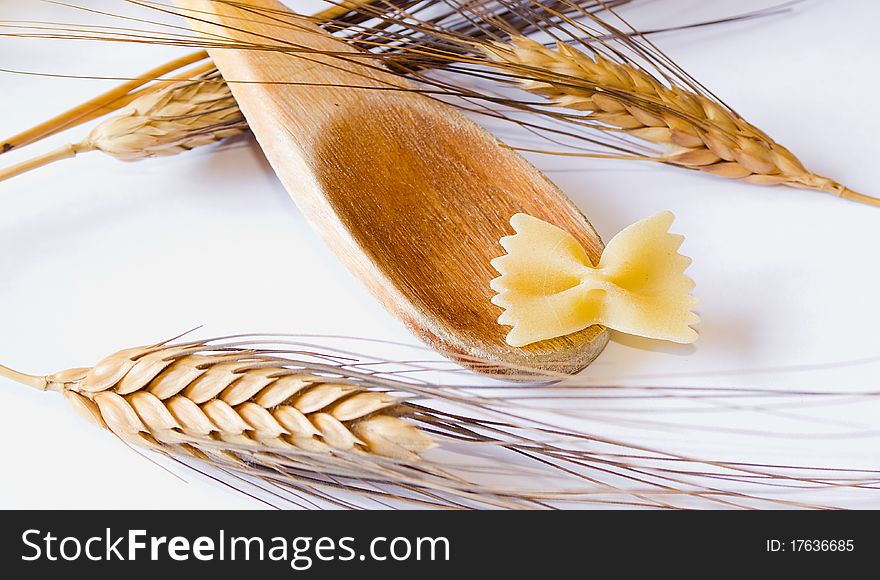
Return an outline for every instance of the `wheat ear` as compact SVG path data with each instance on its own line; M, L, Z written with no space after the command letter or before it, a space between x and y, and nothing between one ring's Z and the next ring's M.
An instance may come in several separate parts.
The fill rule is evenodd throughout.
M211 351L203 342L172 347L163 345L122 350L106 358L92 368L78 368L39 378L0 368L0 374L40 389L59 392L85 417L131 443L170 453L222 459L225 463L252 459L254 453L288 452L323 453L356 451L404 461L417 460L418 453L434 446L431 438L403 418L408 411L399 398L290 367L282 359L245 349Z
M220 140L243 132L248 127L230 89L217 72L208 71L193 80L175 84L144 94L133 100L123 112L98 124L83 141L66 145L51 152L0 171L0 181L13 177L56 161L74 157L82 152L99 151L121 160L130 161L152 157L172 155Z
M24 374L0 365L0 376L40 390L60 392L81 415L128 443L172 457L196 459L229 474L240 474L287 492L307 494L342 507L356 507L331 494L338 490L366 499L371 497L437 507L464 507L469 504L500 507L542 506L530 492L496 488L461 479L419 455L437 444L429 431L447 439L473 440L479 447L500 443L493 437L478 436L479 422L431 411L390 392L398 386L413 399L422 388L347 368L332 355L254 346L264 341L215 339L172 345L166 343L118 351L90 368L75 368L43 377ZM545 497L566 499L564 493L549 491Z
M0 141L0 154L28 145L121 109L141 96L167 87L170 82L194 79L202 73L221 84L225 83L216 67L211 61L169 79L162 76L208 58L205 49L168 62L18 134ZM387 34L382 27L361 26L362 20L374 18L387 22L388 13L399 11L394 5L380 0L350 0L330 7L315 14L312 19L334 33L344 33L351 44L365 50L374 50L380 48L395 60L400 59L393 68L399 73L445 64L450 55L446 53L428 62L418 57L423 56L417 49L419 42L432 46L439 40L432 33L416 40L410 39L400 47L396 36ZM432 20L439 26L448 26L451 30L466 31L478 37L494 38L503 32L498 23L484 15L477 27L471 18L462 15L455 8ZM507 17L516 22L516 29L522 33L533 32L539 28L533 20L519 18L517 9L489 0L478 0L477 5L492 6L493 17ZM16 175L57 160L72 157L78 152L67 146L15 167ZM566 7L563 0L554 0L553 5L569 13L585 8L597 9L606 4L597 0L583 0ZM430 0L416 10L427 10L436 4L442 4L444 0ZM454 52L469 48L450 43L448 48ZM615 0L608 6L626 4L632 0ZM10 178L13 174L11 169L0 174ZM502 18L506 26L511 25Z
M123 108L141 95L161 89L167 82L194 78L199 74L213 75L218 73L216 66L209 62L204 66L193 69L170 79L163 79L164 75L184 68L194 63L208 59L208 54L204 49L193 53L179 57L154 68L29 129L0 141L0 154L23 147ZM347 2L331 6L315 14L313 18L317 21L332 21L338 18L343 18L360 6L368 4L373 0L350 0Z
M225 483L244 492L249 481L283 502L303 494L342 507L358 507L335 493L353 494L358 500L377 500L385 507L413 503L435 507L549 508L575 502L652 507L747 507L768 502L773 506L822 507L774 496L774 489L795 485L806 489L870 488L877 472L739 463L692 458L641 445L633 445L523 417L514 386L505 385L503 399L475 387L457 387L409 378L405 381L362 366L369 361L349 352L305 343L283 336L241 335L216 339L133 348L117 352L91 368L76 368L42 377L23 374L0 365L0 376L40 390L61 393L81 414L128 443L157 451L201 471L208 464L233 480ZM539 472L549 486L536 489L522 484ZM729 476L735 489L720 487ZM443 446L435 453L423 453L436 444ZM430 368L401 363L410 370Z
M200 51L188 55L182 56L150 70L65 112L0 142L0 154L22 147L115 111L129 104L142 91L149 91L162 85L154 85L141 90L140 87L157 80L164 75L208 58L207 51Z
M491 60L505 69L517 71L512 77L522 89L549 99L555 106L586 112L578 118L598 128L619 132L661 147L664 151L655 159L662 162L759 185L779 185L823 191L840 197L873 205L880 205L880 199L857 193L835 181L807 170L795 155L732 110L709 97L671 83L665 84L644 69L625 62L617 62L597 54L588 54L560 41L554 49L524 37L517 36L509 43L495 42L481 47Z

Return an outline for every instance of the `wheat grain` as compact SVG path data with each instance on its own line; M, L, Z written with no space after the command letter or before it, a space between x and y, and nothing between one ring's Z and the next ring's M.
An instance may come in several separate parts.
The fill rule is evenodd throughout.
M560 41L554 49L527 38L517 36L509 43L498 42L482 45L483 50L493 63L516 74L511 77L523 90L546 97L555 106L585 112L577 120L591 123L591 127L622 133L661 147L663 151L656 160L722 177L736 179L759 185L779 185L818 190L845 198L877 205L880 200L859 194L832 180L807 170L794 154L733 111L710 97L670 83L665 84L641 67L607 58L598 53L588 54Z

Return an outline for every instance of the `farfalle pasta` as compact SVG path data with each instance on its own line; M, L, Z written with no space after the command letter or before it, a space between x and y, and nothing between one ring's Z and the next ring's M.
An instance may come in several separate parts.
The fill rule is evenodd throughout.
M505 309L497 322L513 327L506 338L508 344L518 347L576 332L593 325L601 325L627 334L682 343L693 343L698 335L691 326L700 320L692 310L699 303L690 293L695 284L684 273L692 260L677 253L684 237L668 233L675 216L670 212L662 212L626 227L608 243L597 265L593 265L580 243L569 233L551 224L526 214L516 214L509 220L516 234L499 240L507 254L492 260L492 265L502 275L491 282L491 288L497 292L491 302Z

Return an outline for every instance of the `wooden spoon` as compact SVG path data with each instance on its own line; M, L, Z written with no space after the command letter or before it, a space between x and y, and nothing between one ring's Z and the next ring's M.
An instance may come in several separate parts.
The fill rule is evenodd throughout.
M504 253L498 239L513 233L507 221L518 212L528 213L573 233L596 263L604 247L598 235L578 209L538 170L450 106L410 90L415 86L383 69L380 64L272 0L241 1L177 0L199 32L231 39L250 48L217 48L208 50L227 81L272 167L306 216L349 269L420 339L455 360L483 373L518 375L530 371L578 372L598 356L608 341L609 331L599 326L517 349L504 342L509 328L496 323L502 309L491 303L490 280L498 275L489 260Z

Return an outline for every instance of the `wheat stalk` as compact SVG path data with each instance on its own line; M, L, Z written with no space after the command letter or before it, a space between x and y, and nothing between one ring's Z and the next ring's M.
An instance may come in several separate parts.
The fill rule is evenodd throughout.
M65 145L51 152L0 171L0 181L13 177L53 162L74 157L81 153L92 151L100 151L120 160L131 161L160 156L169 156L236 135L246 130L247 124L228 86L209 64L208 70L195 79L166 86L142 95L135 99L120 113L98 124L82 141Z
M576 120L594 123L593 127L622 133L661 147L663 151L657 161L759 185L779 185L823 191L848 199L880 206L880 200L857 193L837 182L810 171L787 149L733 111L707 96L671 83L665 84L641 67L607 58L598 53L588 54L560 41L552 48L518 35L509 43L496 42L480 46L493 63L513 72L513 82L526 91L546 97L554 106L586 112Z

